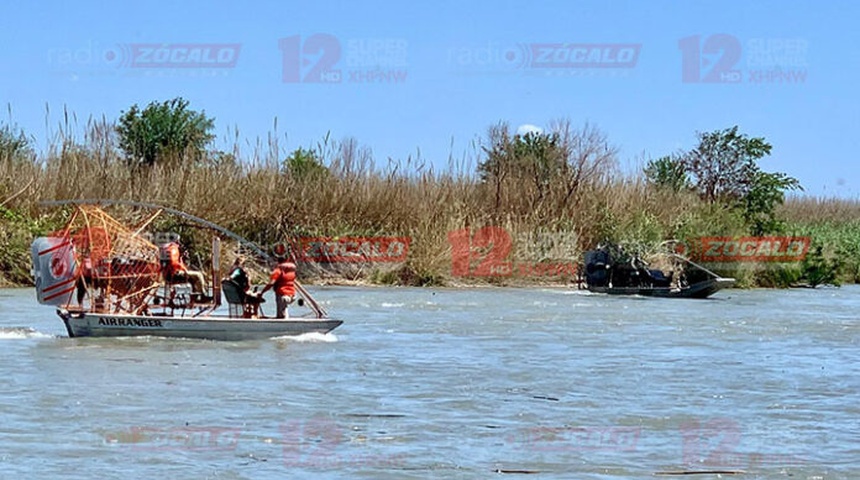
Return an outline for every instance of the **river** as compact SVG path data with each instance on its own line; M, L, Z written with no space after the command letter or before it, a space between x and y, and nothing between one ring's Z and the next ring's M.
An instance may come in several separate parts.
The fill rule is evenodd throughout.
M330 334L237 343L170 339L70 339L51 308L37 305L30 289L0 290L0 412L0 478L152 478L203 479L350 478L389 479L466 478L564 478L587 479L672 478L679 472L745 472L731 478L860 479L860 288L851 286L838 289L722 291L710 300L691 300L612 297L559 288L484 288L450 289L319 287L311 290L343 325ZM718 478L716 474L701 473L683 478Z

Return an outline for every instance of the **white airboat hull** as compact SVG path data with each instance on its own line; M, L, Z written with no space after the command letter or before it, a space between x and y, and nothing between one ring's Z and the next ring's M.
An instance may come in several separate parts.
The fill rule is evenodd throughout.
M260 302L249 302L238 286L221 277L220 259L221 237L216 234L212 238L211 271L212 289L198 288L200 295L191 295L190 276L168 275L165 265L171 263L166 247L179 238L168 231L158 245L150 241L160 237L159 232L143 232L158 216L166 212L230 238L272 266L278 261L257 245L222 227L184 212L146 203L104 200L70 200L51 203L57 205L73 204L78 205L65 228L51 236L36 238L31 247L38 303L56 307L70 337L170 337L235 341L264 339L313 333L326 333L341 325L342 321L329 318L327 313L298 282L294 282L300 306L305 303L313 313L287 319L253 318ZM126 225L103 210L102 205L119 205L155 210L153 214L134 227ZM229 306L229 315L215 313L223 293Z
M271 318L255 319L233 318L212 316L190 317L178 317L151 315L146 316L83 312L71 312L58 308L57 313L63 320L70 337L124 337L143 336L203 339L227 341L258 340L284 336L293 336L309 333L326 333L341 325L343 321L324 318L303 318L277 319Z

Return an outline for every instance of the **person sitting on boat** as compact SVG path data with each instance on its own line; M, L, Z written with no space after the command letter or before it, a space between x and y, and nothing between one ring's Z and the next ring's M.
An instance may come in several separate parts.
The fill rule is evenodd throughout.
M200 295L204 295L203 288L205 279L202 272L189 270L183 261L181 256L180 245L175 241L162 245L162 266L165 280L172 283L177 282L188 281L191 285L193 293Z
M234 260L233 265L228 277L231 280L238 286L243 293L248 293L250 286L249 276L244 268L245 258L240 255Z
M245 257L240 255L234 261L233 266L227 278L234 283L239 289L243 296L243 303L260 303L261 297L256 293L252 291L249 279L247 272L244 268L245 261Z
M271 275L269 283L265 286L259 294L261 298L265 292L274 287L276 296L276 318L287 318L288 314L288 307L293 301L295 297L296 264L282 259L274 269Z

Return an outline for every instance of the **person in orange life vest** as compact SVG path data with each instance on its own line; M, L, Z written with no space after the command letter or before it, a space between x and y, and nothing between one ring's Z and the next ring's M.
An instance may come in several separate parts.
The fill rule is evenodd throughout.
M262 290L259 295L262 296L265 292L274 287L276 296L277 318L287 318L289 304L293 302L295 295L296 265L283 259L274 269L270 277L270 281Z
M189 270L181 258L180 245L176 242L170 242L162 247L166 254L165 271L165 279L168 281L178 281L187 280L191 285L194 293L203 294L204 277L202 272Z

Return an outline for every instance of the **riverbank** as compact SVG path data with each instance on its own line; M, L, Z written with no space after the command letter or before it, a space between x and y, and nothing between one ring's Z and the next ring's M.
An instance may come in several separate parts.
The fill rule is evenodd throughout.
M319 258L299 263L300 278L307 283L353 282L387 285L571 285L583 252L604 241L624 243L648 253L670 238L695 244L703 237L749 237L751 226L737 208L705 201L693 191L658 188L641 175L622 172L606 139L592 130L572 131L589 150L571 150L569 162L577 167L555 183L491 182L476 174L470 162L451 162L446 170L435 169L422 160L389 161L384 167L377 166L369 149L352 139L320 145L313 152L315 168L302 170L290 165L276 143L244 154L237 145L232 153L213 151L200 157L176 159L146 167L130 167L114 146L109 126L94 125L83 143L64 139L42 156L0 156L0 284L21 286L31 284L29 250L33 238L61 229L70 216L70 207L44 207L41 202L59 199L113 199L153 203L181 210L218 224L266 248L309 239L396 239L409 248L393 258L376 258L346 267L319 264ZM808 237L809 254L792 262L739 263L719 266L718 273L738 278L740 286L789 286L825 278L825 283L860 282L860 202L799 196L790 198L776 210L778 221L768 235ZM179 219L163 218L149 226L152 231L177 231L196 266L207 265L208 234ZM134 218L135 212L127 208L119 212Z
M475 253L465 274L458 272L454 261L452 249L449 244L449 251L434 262L420 256L423 249L417 248L419 254L409 253L403 262L383 264L322 264L314 262L298 262L300 279L304 284L326 286L431 286L462 288L495 286L504 287L576 287L577 257L564 258L554 262L507 260L500 262L504 267L496 274L481 273L481 263L488 261L487 251ZM809 239L809 250L803 260L792 262L767 262L705 263L704 265L723 276L737 278L736 287L743 288L761 287L780 288L826 284L860 283L860 222L852 222L817 224L793 224L792 230L798 238ZM44 228L52 222L27 220L16 222L3 222L0 226L0 261L3 267L0 273L0 288L32 286L29 246L34 238L60 227ZM251 268L256 283L265 283L268 272L263 264ZM201 255L202 251L195 251L193 255L200 262L208 262L208 256ZM199 239L190 245L206 245L206 239ZM207 272L206 263L198 263L197 268ZM414 265L430 265L419 272Z

